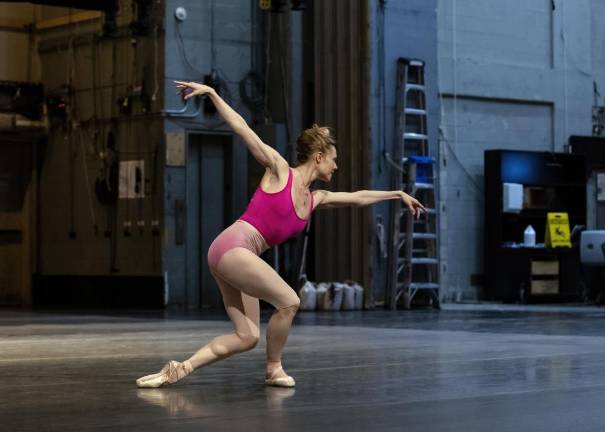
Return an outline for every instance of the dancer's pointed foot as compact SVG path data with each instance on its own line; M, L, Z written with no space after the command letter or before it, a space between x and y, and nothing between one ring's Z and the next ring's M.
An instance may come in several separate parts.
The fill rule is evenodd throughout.
M175 383L189 374L193 371L191 364L187 361L181 363L173 360L168 362L159 373L148 375L140 378L136 380L137 386L141 388L157 388L167 383L171 384Z
M279 364L273 367L268 367L266 375L265 384L268 385L280 387L295 387L295 380L291 376L287 375L280 363Z

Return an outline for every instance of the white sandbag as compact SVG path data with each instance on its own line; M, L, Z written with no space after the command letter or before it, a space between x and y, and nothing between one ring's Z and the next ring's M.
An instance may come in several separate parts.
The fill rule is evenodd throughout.
M337 311L341 309L342 304L343 292L342 284L338 283L331 283L327 290L326 294L324 295L323 308L325 310L333 311Z
M343 293L342 310L355 310L355 290L353 286L345 283L346 284L339 284L342 285Z
M317 291L316 289L317 298L316 300L317 304L317 308L321 310L324 310L324 299L328 288L330 284L325 282L322 282L317 285Z
M356 282L351 280L346 280L345 283L353 288L355 297L355 304L354 308L355 310L359 310L363 309L364 301L364 290L362 286Z
M353 283L353 287L355 294L355 310L359 310L363 309L364 301L364 288L360 285L357 283Z
M300 303L300 310L315 310L317 306L317 290L315 286L311 281L307 281L299 291Z

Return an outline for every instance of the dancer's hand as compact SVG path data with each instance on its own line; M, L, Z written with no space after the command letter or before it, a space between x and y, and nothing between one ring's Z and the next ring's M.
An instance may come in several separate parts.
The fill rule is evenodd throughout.
M202 96L214 92L213 88L206 85L194 82L190 82L178 81L175 80L176 86L179 90L178 92L184 94L184 99L186 100L192 97L197 96Z
M403 202L408 208L412 215L419 219L421 212L426 213L426 209L418 200L402 191L401 194L401 198Z

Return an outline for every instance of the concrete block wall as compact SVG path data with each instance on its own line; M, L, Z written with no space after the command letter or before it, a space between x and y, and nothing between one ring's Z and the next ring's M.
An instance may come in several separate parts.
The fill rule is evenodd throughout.
M562 0L497 1L441 0L438 4L439 91L441 100L440 149L441 202L442 212L441 236L443 301L482 299L484 286L471 284L471 278L480 282L483 272L483 152L487 149L517 149L565 152L568 138L571 134L591 135L591 108L593 104L593 82L604 83L599 87L604 88L605 56L603 52L603 21L605 17L605 8L602 2L587 0L569 2Z
M605 2L598 0L590 0L590 32L588 36L590 38L591 52L590 51L592 68L590 72L600 94L596 102L601 106L605 106L605 26L603 22L605 15Z
M437 144L440 110L439 111L437 45L437 1L415 0L402 2L371 0L369 4L370 15L371 79L369 110L371 133L371 149L370 188L380 190L392 190L391 178L393 170L384 157L385 152L393 153L394 139L396 96L396 74L398 58L402 57L422 59L425 63L425 80L427 88L428 125L431 155L437 157L439 148ZM386 202L371 207L372 214L370 220L373 229L372 280L374 301L379 305L384 301L388 267L379 236L379 221L384 227L384 231L387 236L385 245L389 248L389 239L388 235L390 212L390 203Z

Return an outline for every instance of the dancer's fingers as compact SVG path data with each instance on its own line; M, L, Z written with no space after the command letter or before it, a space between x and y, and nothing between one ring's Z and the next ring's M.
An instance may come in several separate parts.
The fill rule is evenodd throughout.
M408 205L409 210L412 214L413 218L414 217L416 216L416 212L414 206L411 204Z
M413 198L412 200L412 204L420 210L421 209L426 211L426 209L417 199Z

